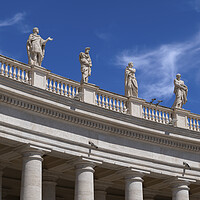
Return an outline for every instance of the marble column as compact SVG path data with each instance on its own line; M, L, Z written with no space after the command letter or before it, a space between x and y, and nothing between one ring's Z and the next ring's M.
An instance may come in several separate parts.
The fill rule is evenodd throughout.
M75 200L94 200L94 170L95 165L93 162L85 161L81 161L77 163L76 162L75 168L76 166L76 172L75 189Z
M125 176L125 200L143 200L143 178L142 180L143 174L141 173L134 172Z
M180 180L176 180L178 181L173 181L175 182L171 185L173 186L172 189L172 200L189 200L189 183L188 181Z
M58 177L54 175L49 172L45 171L43 174L43 200L56 200L56 188L57 182L56 184L57 178Z
M43 161L42 157L44 153L43 152L43 151L35 149L27 149L22 152L23 158L22 176L21 183L21 189L20 200L42 200L42 161Z
M106 189L112 185L112 183L103 181L96 180L95 183L95 200L106 200L106 198L107 194Z

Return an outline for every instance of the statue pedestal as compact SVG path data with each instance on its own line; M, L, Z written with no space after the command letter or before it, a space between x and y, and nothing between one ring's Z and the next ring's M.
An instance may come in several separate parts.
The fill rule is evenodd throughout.
M50 70L48 70L42 67L33 65L31 67L31 76L32 86L34 86L42 89L46 89L46 83L47 77L46 79L48 72L49 74Z
M133 116L141 118L143 117L142 114L143 113L142 110L142 105L145 101L146 100L135 97L129 97L128 104L128 106L129 114Z
M93 84L87 83L82 83L81 86L82 100L83 102L95 105L96 103L96 97L97 91L99 88L99 87Z
M175 122L175 126L178 127L188 129L188 117L187 117L190 113L191 112L180 108L175 108L173 114L173 119L177 120Z

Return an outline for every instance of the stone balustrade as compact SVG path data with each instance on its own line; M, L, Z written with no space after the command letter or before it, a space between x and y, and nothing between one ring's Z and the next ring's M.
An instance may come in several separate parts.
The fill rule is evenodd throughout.
M199 127L200 123L200 116L196 114L190 113L190 115L189 113L187 117L188 121L188 126L190 130L199 131L200 131L200 125Z
M25 64L15 60L9 58L4 56L0 55L0 62L1 66L0 73L2 76L8 77L14 80L15 80L29 84L31 84L31 76L30 71L31 73L31 67Z
M143 118L149 120L157 122L164 124L169 124L172 120L172 114L173 110L172 109L157 105L148 103L146 102L144 102L142 106L143 110L142 109L143 114Z
M116 94L103 90L99 89L96 96L96 105L103 108L111 110L122 113L127 113L127 105L128 99L127 97Z
M194 114L189 111L182 109L175 109L169 108L162 106L149 103L142 99L134 97L131 98L100 89L100 88L92 84L87 83L81 84L79 82L71 80L67 78L57 75L42 67L28 65L7 57L0 55L0 62L1 66L0 71L0 75L8 78L34 86L38 88L46 90L50 92L70 98L78 97L77 99L82 101L86 103L95 105L104 109L110 110L121 113L130 115L147 120L167 125L173 125L177 127L182 128L189 129L193 131L200 131L200 115Z
M78 93L78 91L80 87L80 83L78 82L73 81L69 79L62 77L52 73L50 73L47 75L46 86L46 90L51 91L49 92L57 93L57 94L66 96L70 98L71 98L75 97Z

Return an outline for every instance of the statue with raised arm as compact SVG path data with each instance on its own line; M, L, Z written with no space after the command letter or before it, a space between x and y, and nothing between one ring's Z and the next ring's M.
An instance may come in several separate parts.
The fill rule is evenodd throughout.
M30 34L28 41L27 39L27 46L26 44L28 57L28 62L30 65L34 65L41 66L42 61L44 57L45 51L45 46L48 41L52 41L53 39L49 37L45 40L40 37L39 32L39 30L37 27L33 28L33 32L34 33Z
M129 63L128 64L128 65L125 70L125 96L130 97L138 97L138 86L137 81L135 75L136 69L133 68L133 63L131 62Z
M188 89L186 85L185 86L184 81L181 80L181 76L182 75L178 74L177 73L176 78L174 81L174 92L176 96L174 103L172 107L173 108L182 108L183 104L185 104L187 101L187 97Z
M85 47L85 52L81 52L79 55L79 59L81 66L81 70L82 76L81 83L88 83L88 77L91 76L91 72L92 62L89 54L90 48L91 47L87 47L86 49Z

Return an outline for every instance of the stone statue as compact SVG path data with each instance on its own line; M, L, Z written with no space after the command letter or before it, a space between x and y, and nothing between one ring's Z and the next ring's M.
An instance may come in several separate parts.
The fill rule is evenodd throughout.
M85 47L85 53L83 52L82 51L79 55L79 59L81 66L81 70L82 76L81 83L88 83L88 77L91 76L91 72L92 62L89 54L90 48L91 47L87 47L86 49Z
M187 97L188 89L186 85L185 86L184 81L180 80L181 79L181 75L179 73L178 75L177 73L176 78L174 81L174 92L176 96L174 103L172 107L173 108L182 108L183 104L185 104L187 101Z
M137 81L135 75L136 69L133 68L133 63L131 62L129 63L128 64L128 65L125 70L125 96L130 97L138 97L138 86Z
M36 26L34 29L33 27L33 32L34 33L30 34L28 41L27 39L27 46L28 62L30 65L34 65L41 66L42 61L44 57L45 51L45 47L46 43L50 40L51 42L53 39L49 37L45 40L44 40L38 35L39 31L39 30Z

